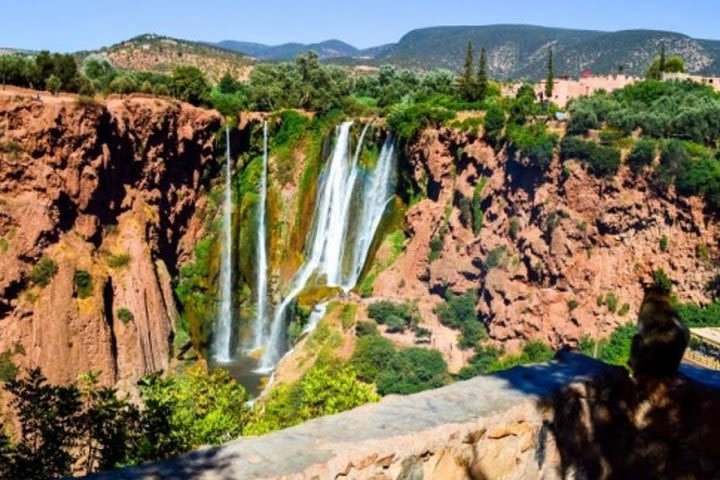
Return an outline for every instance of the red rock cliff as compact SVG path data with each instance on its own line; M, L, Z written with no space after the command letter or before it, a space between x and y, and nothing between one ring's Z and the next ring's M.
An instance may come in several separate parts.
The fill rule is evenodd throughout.
M427 197L410 207L406 215L408 239L405 250L392 267L381 274L375 284L375 296L418 300L426 317L432 317L432 305L441 301L441 293L447 288L459 294L471 288L479 290L478 311L487 321L491 338L512 350L526 340L539 339L557 346L578 341L583 335L604 338L619 324L632 321L642 297L641 281L650 281L651 272L662 267L676 284L674 288L681 301L707 302L703 288L716 272L712 260L719 231L715 213L707 211L700 198L679 198L674 195L659 196L648 186L647 177L635 178L624 165L615 179L596 179L573 161L563 165L556 157L547 173L525 168L502 151L497 153L483 142L448 129L426 131L408 150L409 167L416 182L427 190ZM475 186L483 176L488 181L480 196L484 222L477 236L467 221L463 222L461 204L471 205ZM431 239L440 240L439 259L429 260ZM610 293L618 299L614 311L603 301ZM445 352L452 364L459 351L450 349ZM496 262L486 261L494 250Z
M202 225L196 213L205 208L201 177L213 155L213 138L222 121L217 113L174 102L145 98L113 99L102 105L81 105L73 101L51 101L43 103L20 97L0 97L0 250L0 352L14 351L13 361L20 366L40 366L51 382L68 382L84 371L102 370L104 382L128 385L148 373L168 366L176 316L170 280L177 264L188 258ZM57 273L45 287L31 284L30 273L41 257L49 257L57 264ZM79 269L91 274L92 284L90 296L79 295L74 276Z

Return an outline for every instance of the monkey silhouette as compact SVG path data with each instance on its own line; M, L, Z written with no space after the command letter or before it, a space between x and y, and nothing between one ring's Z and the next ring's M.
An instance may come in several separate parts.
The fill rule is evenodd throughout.
M645 287L644 297L638 316L638 332L632 339L629 365L635 376L670 376L676 373L689 341L689 331L682 321L677 311L670 302L670 291L655 286Z

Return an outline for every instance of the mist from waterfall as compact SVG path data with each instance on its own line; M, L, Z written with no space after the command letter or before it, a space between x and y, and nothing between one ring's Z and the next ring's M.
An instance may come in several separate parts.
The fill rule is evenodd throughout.
M268 125L266 120L263 125L263 160L261 177L260 194L258 203L257 216L258 227L257 231L256 272L256 280L257 298L255 319L253 331L254 337L252 349L256 350L262 348L266 340L266 331L265 326L268 313L268 269L267 246L267 217L266 213L267 199L268 144Z
M285 326L288 309L313 278L325 281L326 286L342 288L346 292L354 287L363 269L373 239L388 204L394 196L395 150L393 139L389 136L384 143L374 169L360 165L359 160L368 126L364 127L354 154L351 148L350 129L353 122L347 121L337 127L334 148L320 176L313 223L309 237L306 260L295 274L288 288L288 292L274 311L269 332L257 372L264 373L272 371L284 353L285 347Z
M232 357L231 344L233 317L232 312L232 281L233 277L232 266L232 165L230 143L229 126L226 126L226 149L225 182L222 223L222 239L219 283L220 287L220 303L213 340L213 347L212 351L214 360L221 363L230 362Z

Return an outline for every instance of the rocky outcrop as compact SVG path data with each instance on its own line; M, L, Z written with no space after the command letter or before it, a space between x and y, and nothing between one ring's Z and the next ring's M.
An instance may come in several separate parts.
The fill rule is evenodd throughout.
M253 479L485 479L638 478L716 478L720 471L720 424L717 416L720 382L717 372L687 367L683 374L673 378L636 383L625 371L576 354L562 352L549 364L520 367L492 377L482 377L409 396L396 396L337 415L320 418L292 428L260 437L248 437L215 448L207 448L161 463L96 475L94 479L191 478L211 480L232 478Z
M680 198L671 193L662 197L650 189L646 175L637 178L624 166L615 179L597 179L573 161L561 163L556 157L546 173L523 165L505 151L495 152L480 140L447 128L427 131L406 151L414 181L428 195L410 208L406 216L406 249L392 267L381 273L375 284L375 295L437 304L446 288L458 294L472 288L480 294L476 309L488 326L491 338L510 351L533 338L558 346L575 343L583 336L605 338L617 325L632 320L627 312L636 312L642 297L641 282L650 282L651 271L662 268L675 283L675 291L681 301L708 302L702 288L716 274L713 259L717 255L718 221L699 198ZM479 196L478 206L482 214L482 229L475 235L467 216L472 213L475 186L482 181L487 183ZM442 245L435 260L429 258L432 239ZM608 303L608 295L617 299Z
M20 366L39 366L52 383L72 382L82 372L101 369L105 383L131 383L144 374L168 367L176 314L170 281L178 265L189 258L204 224L197 213L205 210L204 175L214 152L213 139L221 121L219 114L176 102L147 98L110 99L106 104L82 103L71 100L39 102L26 97L0 97L0 237L4 246L0 251L0 351L14 351L13 361ZM44 287L30 281L32 268L45 256L57 264L57 272ZM92 284L89 290L80 294L75 276L77 271L89 272Z

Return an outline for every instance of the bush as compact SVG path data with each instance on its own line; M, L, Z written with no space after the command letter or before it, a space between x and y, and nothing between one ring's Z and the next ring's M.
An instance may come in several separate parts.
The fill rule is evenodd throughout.
M406 106L399 106L394 109L387 118L388 125L401 141L409 142L416 138L420 131L430 125L439 125L455 117L453 112L443 107L439 107L429 103L422 103Z
M474 292L470 290L461 295L456 295L451 292L447 293L446 302L435 307L434 311L438 316L442 324L461 331L461 335L459 341L460 348L473 348L477 346L482 339L486 338L487 334L485 326L478 317L476 310L476 303L477 299Z
M355 371L359 380L370 383L374 383L377 379L379 375L387 369L392 359L396 353L396 349L391 341L379 335L369 335L358 338L355 349L349 363Z
M713 158L704 157L697 160L688 160L683 167L678 171L675 183L679 194L687 196L698 195L703 196L708 204L715 208L720 208L720 161Z
M376 322L371 321L364 321L360 320L356 322L355 329L355 333L356 337L359 337L378 334L378 330Z
M508 145L512 155L516 155L521 159L526 159L529 166L539 168L543 170L549 167L552 160L553 152L557 139L555 135L548 133L545 124L537 123L526 127L517 125L511 125L508 129Z
M663 235L660 240L659 243L660 250L664 253L668 251L669 247L669 240L667 236Z
M42 257L38 263L32 268L29 274L29 278L33 284L43 287L47 286L58 271L58 266L50 257Z
M611 177L615 175L621 163L621 157L620 152L617 148L600 146L591 141L586 141L576 137L568 136L563 139L561 143L561 157L563 160L574 159L580 160L590 172L599 177Z
M208 101L209 91L209 86L202 71L196 67L192 66L176 66L172 73L170 84L170 89L173 95L181 100L195 105L199 105Z
M385 370L378 375L377 382L378 392L383 395L392 394L409 394L440 387L448 383L449 379L446 363L439 351L421 348L411 347L402 350L392 357Z
M652 276L655 287L663 291L670 292L672 289L672 281L663 269L659 267L659 269L653 271Z
M117 310L117 315L119 319L124 323L122 324L127 324L133 321L134 321L134 316L130 310L124 307L122 307Z
M388 331L392 333L404 331L408 327L418 324L420 319L416 306L406 303L396 303L384 300L371 304L368 308L368 316L380 324L384 324L388 327Z
M690 157L683 143L678 140L671 140L663 147L660 158L660 162L655 170L652 182L654 187L661 191L666 191L682 169L688 166L690 162Z
M16 379L19 369L13 360L13 352L9 351L5 351L0 354L0 381L6 382Z
M499 105L494 103L488 107L485 118L484 133L486 142L494 147L498 146L502 137L503 130L505 126L505 110Z
M581 108L574 111L573 110L567 123L567 134L572 135L579 135L586 134L589 129L598 129L601 125L595 112L588 108Z
M713 302L703 307L696 304L690 303L681 304L676 307L679 315L685 324L690 328L720 327L720 302Z
M501 353L501 351L495 347L491 346L480 346L476 348L476 354L469 360L469 364L461 369L458 374L458 378L462 380L468 379L480 375L489 373L493 370L493 366L498 364Z
M115 254L110 255L107 259L107 263L111 268L118 269L122 268L128 265L131 260L131 256L127 253L121 253Z
M651 165L655 156L655 146L654 142L648 139L639 139L634 145L627 158L627 161L632 171L636 174L641 172L646 167Z
M73 279L75 293L78 298L83 299L92 296L92 289L93 285L92 280L90 273L84 270L77 270L74 272Z
M517 240L517 236L520 228L520 224L518 218L514 217L510 219L508 232L510 237L513 241Z
M505 246L499 246L492 249L487 255L483 263L484 268L488 271L492 269L497 267L501 267L505 265L507 250Z

